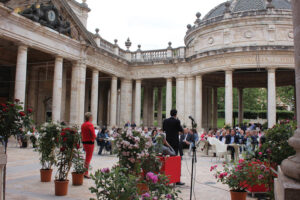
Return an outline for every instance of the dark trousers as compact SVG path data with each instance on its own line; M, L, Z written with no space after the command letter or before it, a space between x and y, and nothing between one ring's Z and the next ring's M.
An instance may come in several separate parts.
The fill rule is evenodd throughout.
M183 153L183 149L189 149L189 145L188 145L184 142L180 142L179 147L179 151L181 158L184 154Z
M228 145L227 150L231 152L231 159L234 160L234 157L235 151L234 147L230 146L229 147Z
M101 155L104 148L107 150L105 151L111 151L111 147L110 143L105 141L102 141L98 144L101 144L98 146L100 146L99 150L98 155Z

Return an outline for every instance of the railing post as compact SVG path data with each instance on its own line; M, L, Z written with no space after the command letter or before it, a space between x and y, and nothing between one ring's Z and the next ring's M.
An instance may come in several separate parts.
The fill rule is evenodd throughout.
M142 61L142 54L141 49L141 45L138 45L138 49L136 53L136 60L138 61Z
M101 42L101 38L99 34L99 30L97 27L95 31L96 31L95 37L94 35L94 40L98 47L100 47Z
M172 49L172 45L171 47L172 43L170 42L167 44L169 45L167 49L167 58L170 59L173 57L172 52L173 52Z
M116 39L113 41L115 42L114 47L114 53L117 55L119 55L119 47L117 43L119 41Z

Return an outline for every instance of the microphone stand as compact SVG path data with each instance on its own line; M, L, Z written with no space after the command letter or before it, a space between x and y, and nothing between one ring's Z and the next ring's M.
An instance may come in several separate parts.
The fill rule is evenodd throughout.
M194 128L196 128L197 124L195 122L193 118L190 118L192 122L193 134L192 140L192 144L189 145L193 145L192 148L193 153L192 154L192 164L191 179L190 196L190 200L192 200L193 193L194 187L194 179L195 181L194 174L194 164L197 163L196 151L196 147L194 133Z

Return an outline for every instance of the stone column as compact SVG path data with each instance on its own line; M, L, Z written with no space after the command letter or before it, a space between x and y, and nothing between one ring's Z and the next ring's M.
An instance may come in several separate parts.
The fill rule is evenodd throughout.
M117 96L118 92L117 85L118 78L114 76L111 81L111 96L110 101L111 99L110 106L110 126L116 126L117 124L116 119L117 121ZM121 115L121 112L120 113Z
M85 90L86 70L86 65L82 61L78 61L73 65L72 70L71 91L70 112L70 124L75 125L79 125L83 123L84 119L84 110Z
M98 100L99 82L99 71L95 69L94 69L92 73L92 79L91 96L91 112L93 116L93 124L96 125L97 125L97 121L98 105Z
M61 116L61 109L62 91L62 87L63 69L63 59L64 58L57 56L55 60L54 73L53 80L53 84L52 103L52 121L55 122L60 122Z
M233 91L232 70L229 70L225 71L225 124L228 125L232 126L233 124L232 120L233 118Z
M268 70L268 128L272 128L276 123L276 79L275 74L276 76L276 70L273 68L269 69Z
M36 91L38 83L38 69L34 68L32 70L31 68L30 76L28 92L28 108L30 108L36 111L36 98L37 100Z
M212 88L210 87L208 87L207 94L207 109L208 107L207 112L207 126L208 128L212 128L213 122L212 124L213 117L213 113L212 115L213 109L213 105L212 92Z
M141 80L136 80L135 89L135 115L134 113L135 118L134 120L137 126L139 127L141 124Z
M162 127L162 111L163 103L162 92L162 88L160 87L158 87L158 106L157 111L158 111L157 115L157 119L158 127Z
M198 75L197 77L196 75L195 92L195 121L197 124L197 129L199 132L202 128L202 96L202 75Z
M123 126L125 125L127 121L132 121L131 115L132 113L132 80L128 79L122 79L121 82L121 116L120 123L121 121L121 126Z
M217 96L218 92L218 88L216 87L214 87L213 90L213 126L211 127L216 128L217 128L218 124L218 94Z
M177 77L176 80L176 108L178 113L177 115L179 120L184 124L184 114L185 96L185 78L183 77Z
M151 127L154 125L154 88L152 87L150 87L148 91L149 92L148 95L149 100L148 101L149 105L148 103L148 126Z
M149 102L148 99L149 101L148 97L149 91L148 93L149 88L146 86L144 87L143 98L144 98L143 103L143 126L146 126L147 128L148 124L148 106Z
M192 124L190 118L189 120L189 116L195 117L194 116L194 105L195 97L194 99L195 91L194 83L195 81L195 77L191 76L186 79L187 83L186 91L187 93L185 95L185 117L186 125L190 128L192 128Z
M63 68L62 85L62 91L61 106L62 104L61 109L61 121L67 122L65 121L67 121L66 110L67 110L66 105L67 107L66 102L68 102L69 105L69 100L67 101L67 83L68 85L67 78L67 69L65 68Z
M238 88L238 99L239 97L238 106L238 123L240 126L243 122L243 114L244 116L243 107L243 88Z
M172 108L172 78L167 78L166 81L166 118L170 117L170 112Z
M202 115L202 129L203 127L206 131L208 128L208 109L209 111L208 106L208 89L207 87L203 87L202 96L202 112L203 110Z
M289 145L293 147L296 151L296 155L289 158L283 161L282 165L282 169L285 175L294 179L297 180L298 190L297 194L299 195L294 198L298 198L300 193L299 189L300 187L300 127L299 129L300 121L300 98L298 98L300 95L300 31L299 33L300 27L300 1L293 0L293 16L294 32L295 54L295 71L296 89L296 93L297 99L296 97L297 118L297 122L298 128L295 133L294 136L289 139Z
M26 82L27 64L27 57L28 47L23 45L20 45L18 48L17 62L16 67L15 85L14 98L19 100L24 103L24 107L26 104L25 105L26 89Z

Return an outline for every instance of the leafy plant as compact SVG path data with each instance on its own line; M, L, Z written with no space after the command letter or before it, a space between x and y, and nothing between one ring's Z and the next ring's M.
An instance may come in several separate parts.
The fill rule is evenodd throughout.
M15 99L14 102L9 102L1 104L0 105L0 136L4 139L5 145L5 152L6 152L8 139L12 136L17 136L18 134L22 134L22 135L32 128L31 126L33 122L31 118L32 113L32 109L27 109L25 112L23 109L23 103L19 101L21 100Z
M267 160L274 165L280 165L282 161L290 156L294 155L296 153L294 149L288 144L288 139L293 136L294 133L296 129L296 122L294 121L284 120L286 121L282 121L278 124L277 124L272 128L267 131L265 137L265 142L261 147L261 148L256 151L254 156L252 157L262 160Z
M35 149L39 152L40 156L40 162L42 166L42 169L51 169L54 164L56 164L56 160L55 149L58 145L59 139L59 134L61 130L61 129L60 125L52 123L44 123L39 129L40 136L39 136L37 149Z
M73 159L75 154L75 149L79 149L80 147L80 136L75 128L64 128L60 134L59 137L59 150L57 153L57 161L56 165L58 168L57 173L56 180L61 181L67 180L68 174L71 168Z
M231 190L237 192L245 192L248 187L251 187L255 185L265 184L264 178L265 179L270 173L270 168L265 166L262 162L258 162L254 160L244 160L240 159L238 163L234 164L230 164L224 163L223 166L223 170L219 171L217 169L217 165L211 167L210 171L215 171L215 177L217 181L227 185L230 189Z
M96 171L94 175L91 176L94 181L96 186L89 188L91 192L96 194L97 200L139 200L138 193L137 183L138 181L138 177L130 173L129 169L117 166L111 169L111 170L107 168Z
M140 132L128 130L121 133L116 133L113 135L115 139L116 152L119 158L119 162L120 166L125 167L129 169L129 171L139 174L141 169L140 168L141 160L145 157L149 156L149 149L152 145L152 140L150 137L142 135Z
M75 153L74 154L73 161L72 161L74 165L73 168L74 166L74 172L78 174L82 174L87 171L87 168L85 166L85 160L79 147L80 146L76 146L76 149L74 151Z

